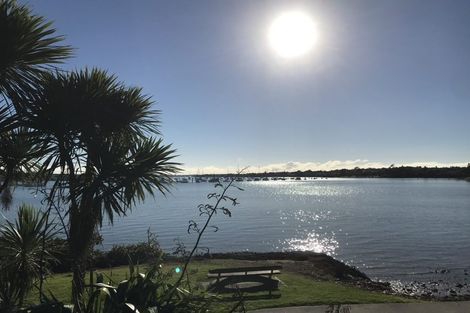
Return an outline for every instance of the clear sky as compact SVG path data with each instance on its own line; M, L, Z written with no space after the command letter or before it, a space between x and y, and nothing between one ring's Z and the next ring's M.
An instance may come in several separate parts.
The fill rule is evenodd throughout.
M104 1L31 0L22 2L30 5L35 12L53 20L58 31L66 36L66 42L76 48L75 56L64 68L101 67L114 73L127 84L141 86L156 102L156 107L162 110L162 130L166 141L174 143L187 170L200 172L223 171L249 166L254 170L324 168L401 164L465 164L470 161L470 1L413 0L295 1L240 0L201 1L110 0ZM268 44L268 29L274 19L285 11L299 10L311 17L318 29L318 40L311 51L299 58L283 59Z

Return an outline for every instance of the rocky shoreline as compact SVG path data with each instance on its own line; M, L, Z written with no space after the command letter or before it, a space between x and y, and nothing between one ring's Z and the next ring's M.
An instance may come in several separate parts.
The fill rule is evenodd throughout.
M371 279L364 273L355 268L322 253L295 251L288 252L246 252L216 253L200 255L194 258L199 260L210 259L232 259L256 262L265 262L279 264L285 269L292 272L297 272L311 277L317 280L336 281L372 291L380 292L415 298L442 301L470 300L470 284L465 282L459 283L446 282L443 280L439 280L427 282L409 282L405 283L393 281L389 282L375 281Z
M466 282L461 283L449 282L442 280L433 280L426 282L407 282L403 283L398 281L390 282L390 285L393 291L397 294L418 298L423 299L445 301L470 300L470 284Z

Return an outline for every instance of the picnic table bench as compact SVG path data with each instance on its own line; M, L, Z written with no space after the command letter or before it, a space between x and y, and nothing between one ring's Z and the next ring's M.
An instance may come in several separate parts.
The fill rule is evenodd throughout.
M279 280L273 276L281 273L282 266L276 265L271 266L259 266L249 267L227 268L213 269L208 272L208 278L214 278L215 280L209 285L209 291L213 291L221 293L232 292L239 290L245 292L269 291L270 296L273 290L278 290L279 284Z

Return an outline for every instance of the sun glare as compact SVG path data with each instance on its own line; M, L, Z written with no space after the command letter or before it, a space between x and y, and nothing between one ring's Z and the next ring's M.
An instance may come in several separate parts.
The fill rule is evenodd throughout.
M287 58L294 58L304 55L311 50L317 41L318 36L316 27L312 19L305 13L298 11L294 11L284 13L275 19L269 29L268 37L270 46L282 57Z

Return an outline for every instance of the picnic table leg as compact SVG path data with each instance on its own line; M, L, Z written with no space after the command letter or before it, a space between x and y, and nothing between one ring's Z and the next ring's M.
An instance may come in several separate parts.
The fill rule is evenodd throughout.
M272 268L269 276L269 277L272 281L273 270ZM271 298L272 294L272 288L270 288L269 291L269 295Z

